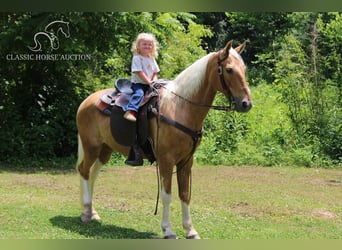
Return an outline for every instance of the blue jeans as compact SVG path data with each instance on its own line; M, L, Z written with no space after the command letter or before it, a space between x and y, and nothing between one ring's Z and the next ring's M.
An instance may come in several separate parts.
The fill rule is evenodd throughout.
M123 108L124 111L131 110L138 112L138 110L142 101L143 101L144 97L145 90L148 88L148 85L144 84L137 83L133 83L132 85L133 93L127 105L126 104Z

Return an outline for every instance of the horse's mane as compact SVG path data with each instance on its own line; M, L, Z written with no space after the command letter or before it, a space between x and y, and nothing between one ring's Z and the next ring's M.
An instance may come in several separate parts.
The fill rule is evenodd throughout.
M191 65L182 71L167 87L171 91L185 98L191 98L194 93L198 90L203 82L206 72L207 65L209 58L213 53L209 53L196 61Z
M170 82L167 87L170 91L169 93L173 92L180 96L188 99L192 97L199 89L204 80L209 59L215 52L212 52L199 59L182 71L174 80ZM232 47L229 52L231 55L235 57L245 66L242 58L239 53L235 51ZM170 95L166 94L165 98L172 98L176 96L174 94Z

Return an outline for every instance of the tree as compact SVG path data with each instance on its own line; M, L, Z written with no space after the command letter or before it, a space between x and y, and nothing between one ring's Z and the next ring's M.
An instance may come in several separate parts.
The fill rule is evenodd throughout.
M325 15L313 15L310 13L301 13L299 16L296 12L291 18L295 19L299 18L301 19L306 18L307 22L297 22L300 23L309 23L311 28L309 33L307 30L308 25L301 25L302 29L294 29L289 35L285 36L284 41L280 44L281 48L277 54L275 73L275 80L282 95L282 100L289 106L289 115L302 145L310 145L312 148L313 159L318 156L328 157L334 161L341 162L342 156L342 146L341 142L342 136L341 120L342 116L341 109L341 74L340 70L341 54L341 39L342 35L341 30L341 15L336 13L332 13Z
M75 117L78 106L85 97L96 90L113 86L114 79L121 77L129 77L130 73L131 53L131 43L139 32L153 32L160 43L160 65L163 78L171 78L183 68L205 52L199 46L202 37L210 35L210 31L202 26L195 23L195 16L188 13L150 13L146 12L136 13L119 12L111 13L91 13L83 12L61 13L28 13L1 13L0 20L0 62L2 66L0 70L0 160L32 157L40 159L69 156L76 153L77 143ZM46 37L41 42L45 50L41 52L32 52L27 48L33 44L34 34L43 31L47 24L57 20L61 20L69 23L70 37L59 36L60 47L55 51ZM86 55L86 59L60 59L61 55L80 55ZM59 59L53 60L41 59L58 55ZM40 59L34 59L37 55Z

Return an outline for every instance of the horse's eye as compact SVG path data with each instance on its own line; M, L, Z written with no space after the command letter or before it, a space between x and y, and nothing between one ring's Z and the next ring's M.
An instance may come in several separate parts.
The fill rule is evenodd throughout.
M233 73L233 68L226 68L226 72L229 74Z

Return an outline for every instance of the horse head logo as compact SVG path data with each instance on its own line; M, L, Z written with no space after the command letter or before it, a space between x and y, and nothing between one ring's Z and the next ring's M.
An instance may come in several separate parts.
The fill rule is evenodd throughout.
M38 32L34 35L34 40L35 44L33 47L29 46L28 47L30 50L35 52L42 51L42 46L39 40L40 40L41 37L47 37L50 42L50 43L52 50L57 50L59 47L59 41L58 37L59 33L61 33L67 38L71 37L70 36L69 27L69 22L59 21L54 21L50 23L45 27L44 31Z

